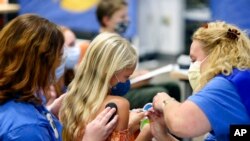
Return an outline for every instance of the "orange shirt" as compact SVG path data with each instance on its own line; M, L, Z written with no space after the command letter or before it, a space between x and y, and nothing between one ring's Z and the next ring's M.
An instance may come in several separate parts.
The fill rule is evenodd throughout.
M107 140L108 141L134 141L135 139L134 140L134 135L130 133L128 129L121 131L116 131L112 132L112 133Z
M80 50L81 50L79 59L78 64L80 63L87 50L87 49L90 44L90 42L86 41L85 41L81 43L80 46Z

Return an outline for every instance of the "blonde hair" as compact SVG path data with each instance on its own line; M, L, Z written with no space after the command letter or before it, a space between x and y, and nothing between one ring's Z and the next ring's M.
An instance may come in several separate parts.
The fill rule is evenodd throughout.
M193 40L197 40L201 41L204 45L203 50L208 56L207 60L206 71L202 74L200 84L200 89L211 79L217 75L221 73L225 75L231 74L233 68L242 69L250 68L250 42L248 37L245 33L235 26L228 24L224 22L218 22L211 22L204 26L199 28L193 35ZM228 33L232 30L236 31L240 34L232 33ZM234 38L230 37L229 34L233 34Z
M110 81L113 75L119 71L127 68L131 68L135 66L137 61L137 55L135 50L127 40L116 34L112 33L100 33L91 43L87 50L86 54L78 67L75 77L69 86L67 95L60 111L60 117L64 127L63 132L63 136L64 140L76 140L84 134L84 129L88 123L95 117L103 102L107 95L110 88Z

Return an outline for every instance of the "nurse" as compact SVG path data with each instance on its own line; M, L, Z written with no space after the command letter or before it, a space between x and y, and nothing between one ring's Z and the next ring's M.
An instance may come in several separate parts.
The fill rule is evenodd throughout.
M0 35L0 118L0 140L3 141L15 140L22 141L32 140L39 141L61 141L62 126L58 120L43 104L42 97L50 98L49 97L48 91L51 84L55 83L56 79L55 72L57 68L61 63L62 59L64 39L61 30L58 26L44 18L38 16L36 15L29 14L25 15L21 15L14 19L1 30ZM92 122L87 125L83 141L91 140L92 141L99 141L107 138L112 131L117 120L117 117L107 124L108 120L115 111L114 109L107 108L96 117ZM61 99L54 101L58 104L54 104L58 108L50 108L54 110L59 109L58 100L60 102L63 97L60 97ZM94 135L98 133L98 137Z

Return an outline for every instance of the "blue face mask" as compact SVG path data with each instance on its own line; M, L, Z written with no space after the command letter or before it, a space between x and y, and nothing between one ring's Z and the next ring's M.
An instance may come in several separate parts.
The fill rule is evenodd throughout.
M116 24L115 28L115 32L121 35L125 33L128 27L129 23L128 21L123 21L121 22Z
M64 51L62 58L62 60L60 66L57 67L55 72L56 80L57 81L64 75L65 69L65 60L67 56L66 55Z
M65 66L67 69L74 69L75 67L78 63L80 56L80 47L78 46L74 46L72 47L65 47L65 51L67 54L67 56L65 62L66 63Z
M111 89L112 96L113 95L120 96L124 96L130 89L131 85L130 80L127 80L127 81L123 83L124 82L119 82L119 81L117 78L118 82L115 86L114 85Z

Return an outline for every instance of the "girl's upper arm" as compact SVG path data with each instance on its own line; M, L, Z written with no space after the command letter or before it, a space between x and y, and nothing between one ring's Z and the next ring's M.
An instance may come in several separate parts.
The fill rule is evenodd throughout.
M130 106L128 100L122 97L116 96L114 96L110 99L109 99L107 103L111 102L116 104L117 108L118 120L117 125L115 129L115 131L122 131L126 129L128 129L129 114Z

